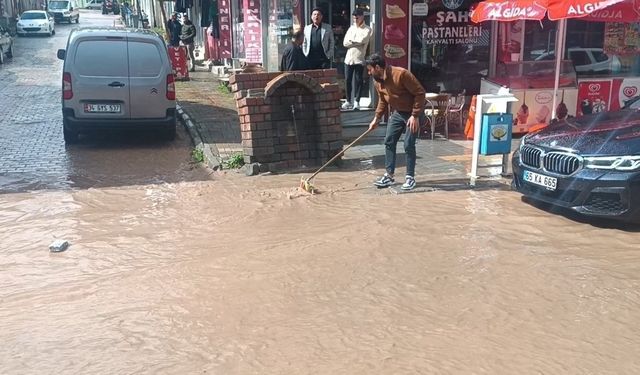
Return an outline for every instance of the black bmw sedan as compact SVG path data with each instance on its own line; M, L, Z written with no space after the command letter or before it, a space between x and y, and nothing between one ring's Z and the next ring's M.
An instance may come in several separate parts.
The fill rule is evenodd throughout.
M580 214L604 218L609 218L635 222L640 222L640 98L634 98L622 110L601 113L558 121L537 132L528 134L522 138L520 146L513 154L513 187L529 198L574 210Z

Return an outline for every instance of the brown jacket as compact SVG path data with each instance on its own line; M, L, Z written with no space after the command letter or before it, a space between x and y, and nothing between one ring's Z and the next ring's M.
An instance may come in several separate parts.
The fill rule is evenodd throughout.
M387 66L384 75L384 79L382 83L374 80L376 89L379 95L379 99L375 114L378 119L381 119L387 111L388 106L397 111L402 112L411 112L412 115L419 116L424 109L425 101L425 90L413 74L407 70L403 68L391 66Z

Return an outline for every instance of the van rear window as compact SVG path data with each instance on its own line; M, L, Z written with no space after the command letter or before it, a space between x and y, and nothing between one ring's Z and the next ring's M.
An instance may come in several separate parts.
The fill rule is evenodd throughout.
M156 77L160 75L163 64L159 49L155 44L136 41L129 41L129 61L130 77Z
M127 44L125 40L86 40L79 43L76 50L74 62L75 68L79 75L83 76L100 77L126 77L129 75L127 63Z

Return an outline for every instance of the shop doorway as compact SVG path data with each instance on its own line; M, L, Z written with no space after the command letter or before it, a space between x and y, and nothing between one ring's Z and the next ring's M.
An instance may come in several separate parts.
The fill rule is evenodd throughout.
M307 0L309 12L306 16L309 24L311 10L316 7L322 8L324 16L323 22L331 25L335 38L335 42L334 59L331 66L337 70L340 87L345 87L344 82L345 71L344 60L347 50L343 45L344 37L348 29L352 23L352 13L354 9L358 8L363 10L365 15L365 23L370 26L373 32L367 55L376 50L375 25L375 12L374 8L375 0ZM371 102L373 86L370 77L368 77L365 70L365 75L361 95L360 105L364 109L371 106Z

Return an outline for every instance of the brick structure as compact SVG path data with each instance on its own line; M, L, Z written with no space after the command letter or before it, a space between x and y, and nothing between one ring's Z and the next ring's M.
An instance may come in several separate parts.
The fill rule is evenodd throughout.
M240 122L245 163L262 163L272 171L279 171L304 166L314 166L322 164L342 150L343 145L340 118L340 96L335 70L314 70L312 71L261 73L244 73L231 76L229 81L236 101Z

